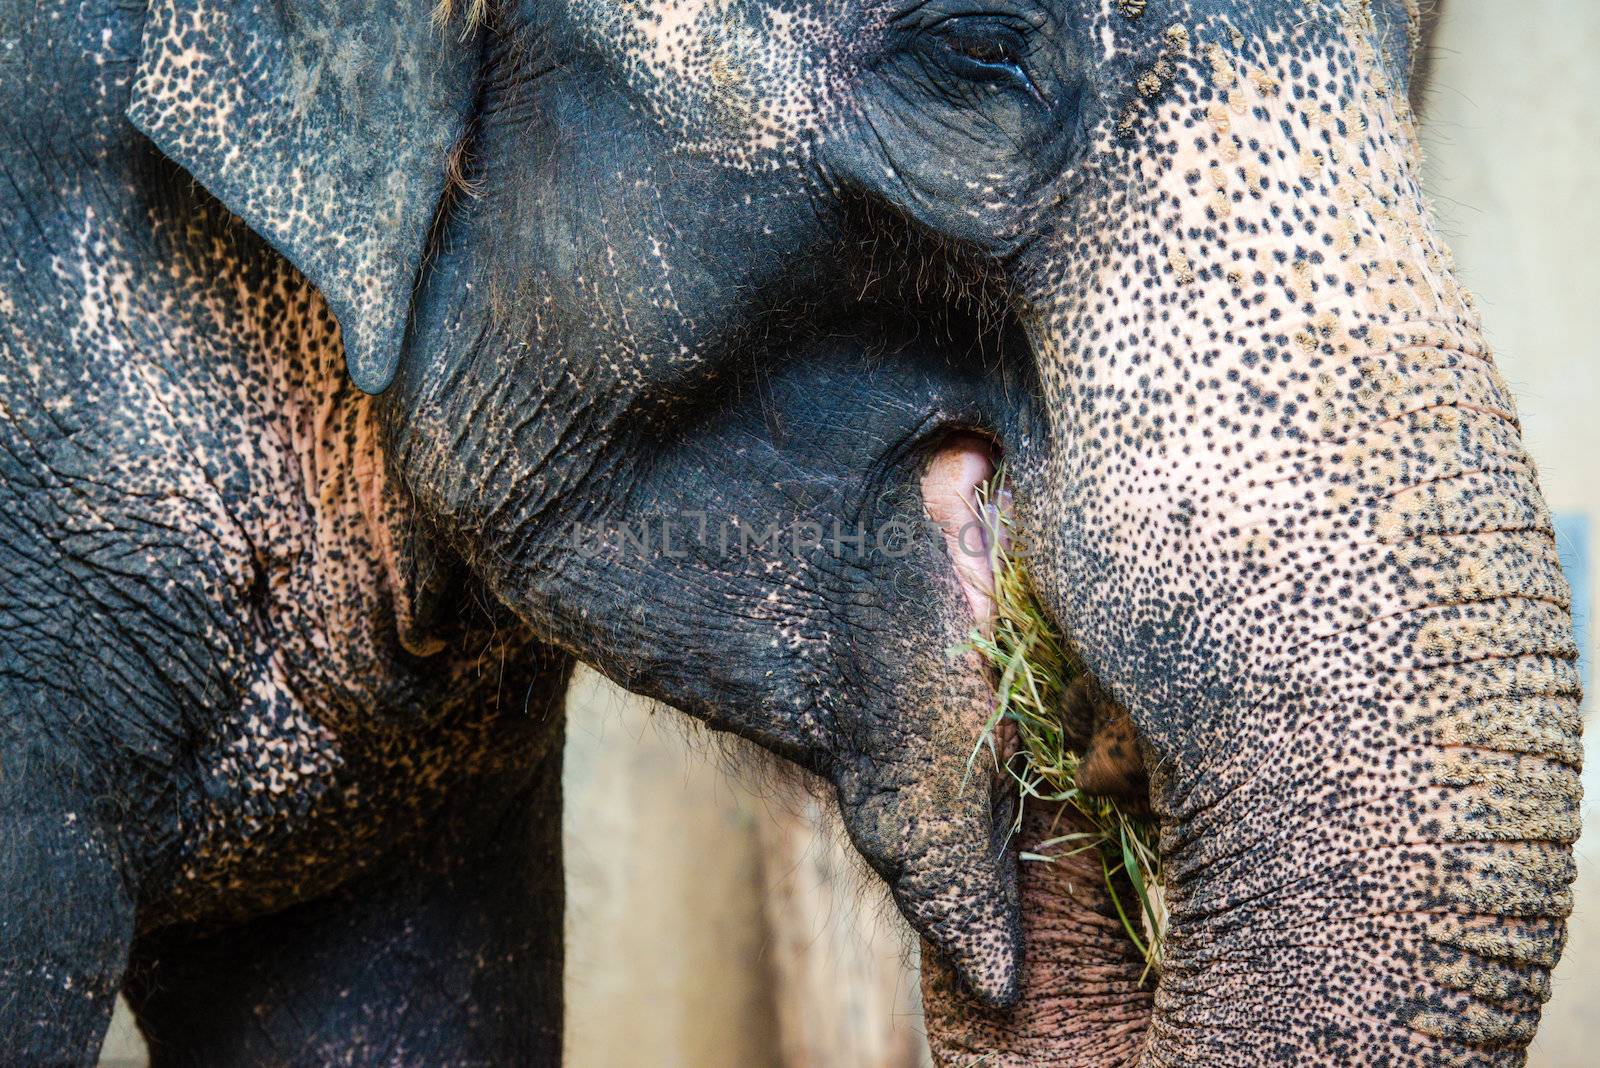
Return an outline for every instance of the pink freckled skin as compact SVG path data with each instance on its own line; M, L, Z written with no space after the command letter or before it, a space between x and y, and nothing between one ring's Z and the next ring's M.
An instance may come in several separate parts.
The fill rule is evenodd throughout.
M944 446L935 456L922 480L922 493L930 517L944 535L946 547L974 619L983 624L994 615L993 585L994 579L987 534L990 524L981 513L981 504L976 491L994 475L993 448L979 439L959 438Z

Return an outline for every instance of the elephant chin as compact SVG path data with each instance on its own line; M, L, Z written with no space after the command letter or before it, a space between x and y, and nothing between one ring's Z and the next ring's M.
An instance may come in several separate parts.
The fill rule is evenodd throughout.
M886 678L875 695L875 715L894 728L871 733L876 746L831 768L846 829L859 852L888 885L901 912L975 1002L995 1009L1015 1003L1020 994L1021 938L1014 851L1009 848L1013 793L989 761L974 762L994 700L994 684L976 653L950 658L976 627L990 626L994 613L993 578L978 489L995 473L998 449L989 439L961 432L945 439L933 453L921 483L924 511L942 530L954 575L946 596L929 606L929 624L889 636L878 661Z

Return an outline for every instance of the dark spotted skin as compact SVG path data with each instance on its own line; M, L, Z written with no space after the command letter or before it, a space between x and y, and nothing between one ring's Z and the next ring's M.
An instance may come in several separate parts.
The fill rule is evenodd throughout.
M1127 53L1135 91L1106 111L1099 158L1066 188L1075 201L1028 263L1049 414L1034 446L1011 453L1025 528L1046 531L1044 595L1076 635L1099 682L1128 707L1148 754L1170 881L1171 940L1141 1059L1158 1064L1325 1063L1520 1063L1562 944L1580 792L1575 649L1549 519L1518 437L1515 410L1415 185L1415 143L1403 87L1408 13L1398 6L1149 5L1138 20L1107 12L1094 29ZM1031 1064L1071 1033L1019 1038L1025 1019L993 1026L990 1041Z
M1406 87L1420 13L1402 0L640 0L521 0L463 5L437 30L419 1L4 3L6 257L0 267L3 650L5 870L0 1035L46 1062L84 1060L132 949L131 991L170 1062L537 1063L552 1061L559 866L548 854L551 712L569 656L803 764L834 783L851 837L926 941L930 1034L949 1064L1515 1064L1523 1060L1563 937L1578 807L1577 685L1567 589L1513 407L1420 195ZM992 777L967 771L992 695L977 658L948 655L975 622L942 536L919 525L891 552L757 543L731 553L691 530L857 529L922 514L922 476L945 442L978 439L1003 450L1043 596L1107 699L1128 713L1162 829L1172 927L1161 984L1148 992L1090 868L1030 869L1018 884ZM1090 756L1137 793L1118 725ZM591 536L647 523L653 549Z
M138 48L138 22L116 7L0 6L5 89L5 258L0 281L0 821L0 1061L17 1066L92 1063L130 953L133 997L159 1064L499 1063L513 1050L545 1063L559 1047L561 873L548 838L559 825L559 702L567 659L544 649L424 540L404 491L388 477L373 401L347 382L335 321L304 279L138 136L121 115ZM540 821L514 839L512 815L536 803ZM209 969L179 1012L169 1002L200 969ZM513 863L490 866L509 840L524 843ZM452 994L479 982L482 995L469 1007Z

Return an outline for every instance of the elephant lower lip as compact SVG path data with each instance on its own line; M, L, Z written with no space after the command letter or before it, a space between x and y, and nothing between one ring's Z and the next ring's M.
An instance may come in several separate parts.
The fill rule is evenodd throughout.
M976 624L987 629L995 615L993 551L992 537L1001 526L983 511L997 506L983 503L978 491L995 473L998 448L991 440L971 434L958 434L946 440L934 455L922 480L921 489L927 513L942 530L953 567Z

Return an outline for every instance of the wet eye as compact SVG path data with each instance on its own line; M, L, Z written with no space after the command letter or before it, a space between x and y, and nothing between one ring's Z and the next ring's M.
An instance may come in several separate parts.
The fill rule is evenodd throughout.
M959 30L953 30L941 35L943 44L960 58L986 69L999 67L1016 66L1019 58L1013 42L1002 39L997 35Z
M955 18L946 21L933 31L933 36L949 67L960 76L976 81L1009 82L1033 96L1038 95L1022 64L1027 52L1023 35L1012 27L989 19Z

